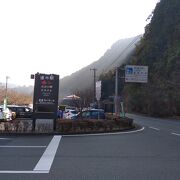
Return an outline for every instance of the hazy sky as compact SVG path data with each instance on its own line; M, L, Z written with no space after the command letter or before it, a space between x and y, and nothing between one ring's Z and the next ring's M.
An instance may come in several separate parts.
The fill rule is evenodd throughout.
M135 36L143 33L145 25L147 24L146 20L153 10L158 0L0 0L0 64L0 82L5 82L6 76L10 77L8 82L13 84L26 85L33 84L33 80L30 80L30 74L35 74L36 72L45 73L50 73L59 74L61 78L67 75L69 75L94 61L98 60L113 43L120 39Z

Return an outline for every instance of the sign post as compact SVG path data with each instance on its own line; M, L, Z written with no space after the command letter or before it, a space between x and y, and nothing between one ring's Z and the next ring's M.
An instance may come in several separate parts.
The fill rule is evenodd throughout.
M125 117L124 105L123 101L120 102L121 106L121 115L124 119Z
M148 66L131 65L126 65L125 68L125 82L142 83L147 83L148 81ZM117 107L118 101L117 99L118 95L118 68L116 68L116 84L115 88L116 86L115 95L115 111L117 114L117 109L118 105ZM125 117L124 104L122 100L120 100L121 107L121 111L122 113L121 112L122 117Z

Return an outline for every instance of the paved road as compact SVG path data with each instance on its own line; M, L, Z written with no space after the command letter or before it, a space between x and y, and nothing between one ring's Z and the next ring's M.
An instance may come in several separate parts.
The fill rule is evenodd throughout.
M134 121L146 127L143 131L134 133L114 135L93 136L71 137L51 136L46 136L6 137L9 139L0 139L0 179L17 180L25 179L28 180L36 179L41 180L51 179L56 180L85 180L147 180L180 180L180 122L172 120L158 119L145 117L134 115L128 115L136 120Z
M172 133L176 132L180 134L180 120L170 119L155 118L142 116L138 115L128 114L128 116L134 119L136 123L141 124L141 125L147 127L145 128L150 128L155 130L166 131L170 133Z

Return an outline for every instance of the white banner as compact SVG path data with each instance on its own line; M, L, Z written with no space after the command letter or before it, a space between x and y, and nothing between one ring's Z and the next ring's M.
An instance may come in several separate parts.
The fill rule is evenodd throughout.
M96 84L96 99L99 101L101 97L101 81L97 81Z

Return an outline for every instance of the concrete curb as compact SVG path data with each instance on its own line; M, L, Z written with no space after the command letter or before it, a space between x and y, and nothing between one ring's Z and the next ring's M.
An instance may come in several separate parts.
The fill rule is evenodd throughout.
M57 135L61 135L65 137L72 136L70 137L75 136L73 137L82 136L89 136L110 135L126 134L131 133L140 132L144 130L144 127L141 126L137 124L133 124L136 126L134 128L126 129L118 131L104 132L87 133L83 133L69 134L65 134L58 132L54 132L40 133L36 132L22 133L24 132L20 133L0 133L0 136L48 136Z

